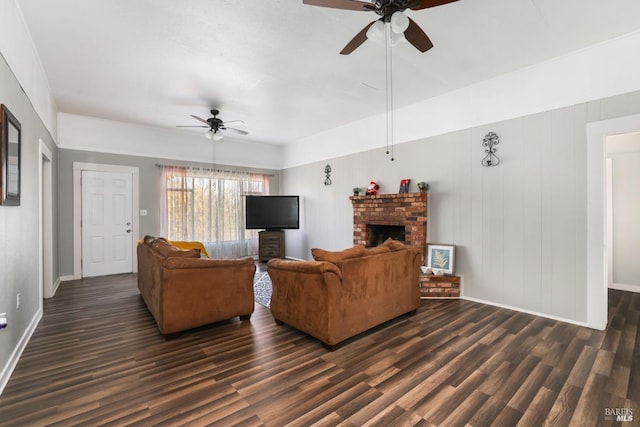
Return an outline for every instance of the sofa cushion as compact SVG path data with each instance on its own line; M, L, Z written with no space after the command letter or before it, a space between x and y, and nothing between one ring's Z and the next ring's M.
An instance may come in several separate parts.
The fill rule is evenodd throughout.
M161 238L157 238L151 243L151 247L155 250L162 256L166 258L171 257L196 258L200 258L201 254L199 249L183 250L175 247L168 243L165 239Z
M382 245L388 247L391 251L395 251L399 250L406 249L406 245L399 241L391 239L387 239Z
M322 249L316 248L312 248L311 251L314 260L319 261L325 261L333 263L337 263L348 259L360 257L366 255L366 248L362 245L357 245L350 248L339 251L327 251Z
M377 245L379 246L368 248L366 248L366 254L367 256L380 254L381 253L386 253L391 251L391 248L387 245Z

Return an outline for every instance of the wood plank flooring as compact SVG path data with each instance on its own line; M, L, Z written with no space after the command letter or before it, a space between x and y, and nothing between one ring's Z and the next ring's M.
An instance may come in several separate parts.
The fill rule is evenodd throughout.
M329 352L316 340L289 327L276 325L268 309L258 305L250 322L235 319L184 333L167 341L159 333L138 292L135 275L120 275L62 283L55 298L45 301L44 317L26 348L0 400L0 426L92 425L349 426L377 425L382 426L636 426L640 425L640 294L610 291L609 328L604 332L462 300L423 301L416 315L400 317L353 339L334 352ZM606 419L608 409L632 410L633 422L622 423Z

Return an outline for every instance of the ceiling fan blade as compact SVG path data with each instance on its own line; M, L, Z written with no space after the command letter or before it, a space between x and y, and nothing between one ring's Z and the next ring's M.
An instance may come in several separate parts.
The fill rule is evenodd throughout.
M248 132L246 131L234 128L225 127L224 129L228 131L230 131L243 135L248 135Z
M364 11L368 11L372 9L365 6L371 6L371 2L364 2L356 0L303 0L303 4L324 7L342 9L349 10Z
M191 117L204 123L208 125L209 124L206 120L194 115L191 115Z
M197 125L193 126L189 125L179 125L175 127L186 128L208 128L211 126L205 126Z
M428 8L435 7L454 2L459 0L415 0L414 2L410 3L409 8L412 10L419 10Z
M244 124L244 121L242 120L233 120L231 121L225 121L223 122L225 125L231 123L239 123Z
M373 21L362 29L342 50L340 53L342 55L347 55L353 52L353 51L367 40L367 33L368 29L377 21Z
M422 52L425 52L433 47L433 44L429 38L419 26L409 17L409 25L407 29L404 34L406 39L410 43L415 47Z

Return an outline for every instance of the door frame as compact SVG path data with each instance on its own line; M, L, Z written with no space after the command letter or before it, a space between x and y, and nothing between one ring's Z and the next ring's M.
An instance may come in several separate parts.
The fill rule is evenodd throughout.
M136 252L137 240L136 236L139 236L139 168L126 166L77 162L73 162L73 251L74 279L82 279L82 228L81 223L82 215L82 194L81 183L82 171L91 171L119 173L129 173L132 177L132 234L134 238L132 240L132 271L137 274L137 261Z
M609 249L608 240L608 226L609 216L607 204L607 197L608 187L606 160L606 141L608 136L640 131L640 114L588 123L587 128L587 325L595 329L603 330L607 327L608 303L608 284L609 272L608 253Z
M39 213L39 291L40 308L42 311L42 298L49 298L53 296L59 284L59 279L54 282L53 273L53 185L52 166L53 158L52 153L42 139L39 139L39 163L38 167Z

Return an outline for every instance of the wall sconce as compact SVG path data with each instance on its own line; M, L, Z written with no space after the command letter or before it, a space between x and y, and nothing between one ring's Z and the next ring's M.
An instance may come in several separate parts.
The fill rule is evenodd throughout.
M331 167L328 163L325 167L324 171L325 173L325 178L324 185L327 186L332 184L332 182L330 178L331 171Z
M497 134L493 132L488 132L485 136L483 140L482 145L485 149L486 156L482 160L482 165L487 167L492 166L496 166L500 164L500 158L495 154L496 150L494 146L499 144L499 138Z

